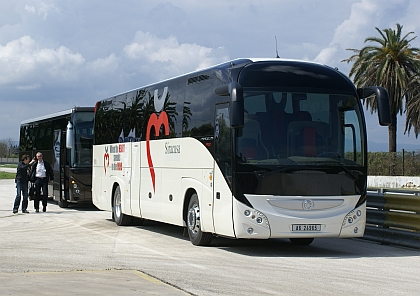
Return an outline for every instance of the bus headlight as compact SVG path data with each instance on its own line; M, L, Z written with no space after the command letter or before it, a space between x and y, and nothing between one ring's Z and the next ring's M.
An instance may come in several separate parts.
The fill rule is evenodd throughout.
M81 191L77 183L73 180L70 182L74 185L73 186L74 193L80 195L81 193Z
M361 218L362 220L362 211L360 210L353 210L347 214L344 219L342 225L342 227L350 226L352 224L356 224ZM358 230L356 228L355 232L356 234Z
M245 217L246 217L254 223L261 224L259 225L264 225L267 227L269 227L269 223L267 218L264 214L257 210L251 209L253 210L247 209L243 211L243 213ZM249 234L249 229L247 230ZM252 232L253 234L253 231Z

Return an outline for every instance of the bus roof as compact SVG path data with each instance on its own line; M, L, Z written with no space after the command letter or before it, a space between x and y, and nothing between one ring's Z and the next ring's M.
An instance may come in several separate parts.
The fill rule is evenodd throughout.
M327 66L327 65L314 62L310 61L298 60L294 59L272 58L239 58L233 60L214 65L204 68L193 71L166 79L146 85L139 87L142 88L146 88L156 84L160 83L181 77L187 76L204 71L212 69L231 67L239 64L260 62L271 62L269 61L276 62L297 62ZM108 100L117 97L121 95L126 94L139 89L139 88L135 88L112 96L104 99L99 100L99 102Z
M70 109L57 112L49 114L34 118L22 121L21 120L21 125L24 124L29 124L31 123L49 119L63 116L71 114L74 112L79 111L85 112L88 111L92 111L93 113L94 108L92 107L75 107Z

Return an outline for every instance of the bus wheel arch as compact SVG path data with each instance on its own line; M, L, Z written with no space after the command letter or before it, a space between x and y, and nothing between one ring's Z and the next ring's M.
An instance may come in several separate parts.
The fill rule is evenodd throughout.
M198 246L205 246L210 244L213 237L212 233L203 232L201 229L201 224L200 217L201 213L199 201L197 193L193 189L193 193L186 197L184 201L184 215L185 213L185 204L188 200L188 204L186 214L186 222L188 235L192 244Z
M121 191L120 187L118 183L114 183L112 193L112 201L111 199L112 205L112 218L118 226L121 226L130 225L132 217L127 215L123 214L121 204Z

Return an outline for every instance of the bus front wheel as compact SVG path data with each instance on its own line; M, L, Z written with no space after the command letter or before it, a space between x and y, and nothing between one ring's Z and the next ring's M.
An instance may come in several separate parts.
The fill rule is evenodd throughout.
M293 244L298 245L309 245L313 242L314 238L289 238L289 239Z
M124 214L122 213L121 202L121 191L119 186L117 186L114 192L113 198L113 202L112 213L113 219L118 226L121 226L130 225L132 217Z
M191 197L188 208L187 219L187 225L188 235L192 244L198 246L203 246L208 245L211 243L213 236L211 233L202 232L201 227L200 214L200 210L198 198L197 194L193 194Z

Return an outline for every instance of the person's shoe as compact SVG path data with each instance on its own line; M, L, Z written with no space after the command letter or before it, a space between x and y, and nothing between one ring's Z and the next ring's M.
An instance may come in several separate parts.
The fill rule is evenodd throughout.
M35 209L35 212L38 213L39 213L39 209Z
M13 209L13 213L15 214L19 211L17 209Z
M46 207L44 207L43 210L43 212L46 212Z
M23 211L21 212L23 213L29 213L29 211L25 210Z

